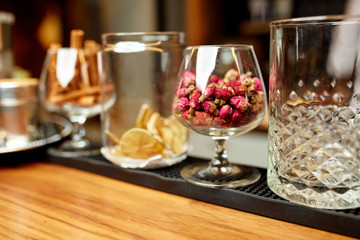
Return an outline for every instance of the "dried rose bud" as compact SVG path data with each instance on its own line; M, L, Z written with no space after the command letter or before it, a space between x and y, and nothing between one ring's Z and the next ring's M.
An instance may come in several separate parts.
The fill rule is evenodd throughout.
M216 89L214 94L216 98L220 98L221 99L226 100L230 99L233 95L232 90L226 87L224 88L218 88Z
M211 99L213 96L216 88L216 84L212 83L210 83L205 89L202 94L199 100L201 101L199 102L203 102L207 99Z
M176 96L179 98L186 97L186 88L179 88L176 92Z
M203 93L203 94L206 98L207 99L212 98L214 95L216 88L216 86L212 84L209 84L205 89Z
M232 107L229 105L225 105L221 107L219 115L221 119L222 118L224 119L228 117L232 114Z
M208 126L212 121L213 117L208 113L200 111L195 111L195 116L192 121L193 124L197 126Z
M195 73L194 73L190 71L185 71L183 76L188 78L192 80L195 80L196 78L196 77Z
M241 85L241 82L238 80L234 81L230 81L230 85L232 88L239 87L237 86Z
M241 120L242 116L241 112L239 110L235 109L234 109L232 113L231 118L232 121L237 122Z
M201 97L200 93L198 94L196 94L191 97L190 100L189 104L190 108L191 108L195 110L200 109L200 107L201 107L199 98Z
M233 88L234 90L236 95L245 96L245 95L247 92L247 87L245 85L242 84L238 85L239 86Z
M230 81L230 84L232 88L235 93L235 94L232 95L240 95L244 96L245 95L247 91L247 87L246 86L242 84L240 80L236 80L238 81Z
M185 110L183 114L183 119L187 120L191 120L193 117L193 116L189 110Z
M183 77L182 81L182 85L183 87L187 87L192 84L193 86L195 83L196 75L193 73L189 71L185 71Z
M184 98L181 98L177 101L174 102L173 105L174 110L179 113L182 112L183 112L189 108L189 100L187 98L183 97Z
M204 101L206 102L202 103L202 105L201 105L203 110L208 113L213 114L214 114L217 109L217 105L212 101Z
M235 81L239 76L239 75L238 71L234 69L232 69L228 70L225 74L225 78L230 79L228 80Z
M219 77L214 74L212 74L209 78L209 82L212 83L217 83L219 79Z
M224 85L224 81L221 79L219 79L216 83L218 87L218 88L222 88Z
M199 98L201 96L201 92L197 87L196 89L192 91L189 98L191 98L189 99L196 97L194 98Z
M213 123L212 125L223 127L229 127L232 122L231 119L227 118L228 119L224 119L220 117L216 117L213 119Z
M230 99L230 104L241 112L243 112L247 110L249 102L248 104L248 102L247 98L243 96L235 96Z
M259 78L255 77L253 78L254 82L255 91L263 91L263 86L262 88L261 80Z
M255 81L253 79L249 78L245 78L242 82L242 84L243 84L248 87L254 84Z

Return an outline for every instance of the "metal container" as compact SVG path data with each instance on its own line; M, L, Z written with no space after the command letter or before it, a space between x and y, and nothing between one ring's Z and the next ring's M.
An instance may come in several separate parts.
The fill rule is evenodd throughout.
M38 132L37 128L39 121L39 116L38 89L38 79L32 78L26 79L0 79L0 146L5 147L14 147L20 144L24 144L38 137Z

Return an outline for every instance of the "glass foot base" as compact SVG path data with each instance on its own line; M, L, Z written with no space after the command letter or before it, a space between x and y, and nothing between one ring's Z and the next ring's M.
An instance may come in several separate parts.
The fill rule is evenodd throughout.
M48 149L48 154L55 156L64 157L69 157L67 158L75 157L88 156L93 155L100 154L100 151L101 145L96 143L91 142L88 140L75 141L69 140L70 141L66 141L59 146L57 147L53 147Z
M254 183L260 179L260 172L256 168L245 166L233 164L226 166L217 167L211 166L209 162L202 162L189 165L183 168L180 173L183 178L187 181L194 184L206 187L217 188L234 188L246 186Z

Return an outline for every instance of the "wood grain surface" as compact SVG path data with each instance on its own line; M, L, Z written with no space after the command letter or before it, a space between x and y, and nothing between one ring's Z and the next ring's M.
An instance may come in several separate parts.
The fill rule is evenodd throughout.
M183 197L162 192L138 186L90 173L58 165L40 162L34 162L21 165L0 168L0 239L77 239L113 239L243 239L353 239L345 236L272 219Z

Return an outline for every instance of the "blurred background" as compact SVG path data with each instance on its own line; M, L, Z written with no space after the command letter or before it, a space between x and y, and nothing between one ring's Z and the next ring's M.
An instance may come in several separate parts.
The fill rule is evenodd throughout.
M12 13L15 18L11 28L11 42L15 65L27 71L25 73L35 77L39 77L46 50L51 42L58 42L67 47L69 43L70 29L79 28L85 30L85 39L93 39L100 43L102 33L113 32L168 31L185 31L187 38L187 45L226 43L246 43L253 44L263 73L264 81L268 80L269 30L269 22L273 20L294 17L335 14L343 14L345 9L346 1L342 0L31 0L0 0L0 11L6 11Z

